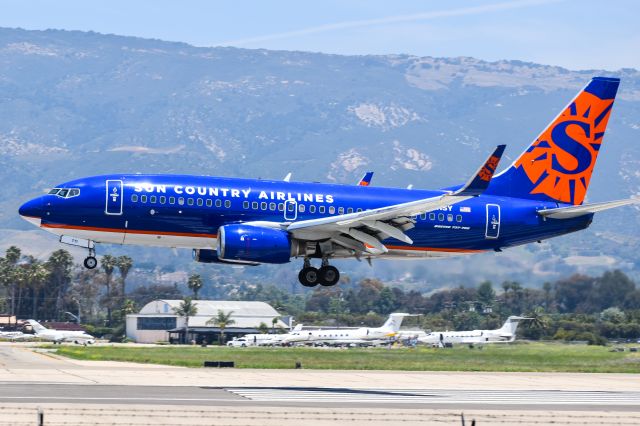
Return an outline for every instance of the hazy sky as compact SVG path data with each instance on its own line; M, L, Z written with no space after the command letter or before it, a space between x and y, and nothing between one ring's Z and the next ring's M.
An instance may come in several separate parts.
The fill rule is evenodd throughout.
M91 30L98 32L184 42L199 46L216 46L221 45L254 48L313 51L343 54L372 54L405 53L424 56L471 56L486 60L515 59L562 66L574 69L601 69L614 70L625 67L640 68L640 0L491 0L485 1L431 0L324 0L320 1L290 0L237 0L231 1L195 0L0 0L0 26L39 29Z

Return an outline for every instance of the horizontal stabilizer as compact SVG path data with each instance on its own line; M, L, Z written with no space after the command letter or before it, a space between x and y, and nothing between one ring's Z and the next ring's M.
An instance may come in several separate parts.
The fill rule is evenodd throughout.
M632 204L640 204L640 199L636 198L627 199L607 202L593 203L567 207L563 207L538 211L538 214L546 218L561 219L568 219L590 214L609 209Z
M487 188L498 166L500 160L505 149L506 145L498 145L495 150L465 185L454 193L453 195L462 196L476 196L482 194Z

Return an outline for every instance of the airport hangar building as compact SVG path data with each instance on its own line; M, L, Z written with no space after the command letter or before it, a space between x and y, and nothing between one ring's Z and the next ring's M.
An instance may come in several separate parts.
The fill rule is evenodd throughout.
M271 329L274 327L273 320L276 319L275 328L290 329L290 317L283 317L271 306L265 302L249 301L230 301L194 300L198 313L188 318L188 329L189 335L185 337L185 318L176 315L174 309L179 307L182 300L155 300L145 305L138 314L129 314L126 318L126 336L139 343L146 343L167 342L174 343L195 341L199 344L204 342L211 343L219 342L220 329L214 321L208 325L207 322L216 317L220 310L226 314L232 312L231 319L235 322L225 327L225 336L227 340L250 333L258 333L261 322L265 324Z

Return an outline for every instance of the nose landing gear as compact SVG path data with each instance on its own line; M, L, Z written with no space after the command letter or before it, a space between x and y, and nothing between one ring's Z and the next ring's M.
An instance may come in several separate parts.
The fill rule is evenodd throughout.
M89 250L89 256L85 258L83 263L86 268L91 270L96 268L98 264L98 262L95 256L95 251L92 247Z
M95 243L91 240L74 237L72 236L62 235L59 241L64 244L70 245L83 248L88 249L89 254L84 260L83 265L88 269L94 269L98 266L98 262L95 256Z
M312 267L308 258L305 258L303 267L299 273L298 277L301 284L306 287L314 287L319 284L327 287L332 286L337 284L340 278L340 274L338 269L328 264L328 260L325 258L322 262L322 266L318 269Z

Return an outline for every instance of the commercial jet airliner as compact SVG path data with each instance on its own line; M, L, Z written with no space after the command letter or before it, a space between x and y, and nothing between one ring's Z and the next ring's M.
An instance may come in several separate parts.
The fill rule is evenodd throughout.
M339 271L328 262L341 258L426 258L496 251L585 229L591 224L595 212L632 203L634 199L588 204L583 203L619 84L618 78L594 77L510 167L494 176L505 147L499 145L466 184L435 190L385 188L365 185L345 185L178 175L119 174L82 178L57 185L47 194L31 200L20 207L20 215L37 226L60 236L60 242L87 248L89 255L84 262L87 268L96 268L95 243L128 244L191 248L197 262L250 265L287 263L294 257L304 261L298 278L304 286L333 286L339 281ZM311 265L313 258L321 261L319 269Z

